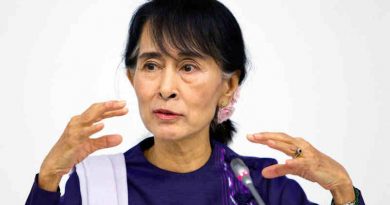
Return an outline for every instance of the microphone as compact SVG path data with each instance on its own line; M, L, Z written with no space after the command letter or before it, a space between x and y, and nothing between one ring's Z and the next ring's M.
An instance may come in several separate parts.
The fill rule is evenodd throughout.
M231 161L230 165L235 175L239 181L240 181L248 188L255 199L258 205L265 205L265 204L261 197L255 188L253 184L253 182L250 176L249 169L245 164L240 158L235 158Z

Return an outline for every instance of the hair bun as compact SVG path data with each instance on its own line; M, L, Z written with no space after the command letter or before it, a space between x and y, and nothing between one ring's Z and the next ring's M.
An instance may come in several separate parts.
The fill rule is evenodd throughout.
M234 122L229 119L219 124L218 125L214 119L211 123L209 134L211 138L217 141L227 145L228 144L231 142L233 137L236 132L236 128L235 127Z

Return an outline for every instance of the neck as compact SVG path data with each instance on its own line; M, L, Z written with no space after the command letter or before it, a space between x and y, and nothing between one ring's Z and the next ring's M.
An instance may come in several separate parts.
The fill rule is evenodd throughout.
M200 136L192 137L185 137L184 139L174 140L168 140L154 137L154 145L150 148L144 152L145 157L147 158L149 162L162 169L174 172L181 173L185 173L194 171L198 169L204 165L209 159L211 154L211 146L208 134L201 137Z

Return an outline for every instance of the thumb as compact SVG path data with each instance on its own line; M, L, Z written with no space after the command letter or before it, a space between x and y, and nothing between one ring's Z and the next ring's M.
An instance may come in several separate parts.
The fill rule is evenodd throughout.
M101 149L103 149L113 147L119 145L122 141L122 135L112 134L110 135L105 135L101 137L92 139L90 139L91 144L94 149L94 151Z
M291 168L287 166L284 164L276 164L267 167L262 170L262 175L266 178L274 178L286 175L286 174L290 174L292 172Z

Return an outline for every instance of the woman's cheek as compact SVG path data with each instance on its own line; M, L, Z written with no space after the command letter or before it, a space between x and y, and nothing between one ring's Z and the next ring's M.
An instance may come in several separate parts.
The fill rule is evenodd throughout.
M151 119L151 113L149 110L151 106L150 104L152 100L151 99L152 97L151 92L152 94L151 89L153 87L148 86L146 82L142 82L135 80L134 83L134 87L137 98L139 110L141 117L141 118L146 126Z
M144 103L145 102L149 102L151 97L153 96L153 92L155 85L155 83L150 81L140 79L136 79L134 82L134 87L138 100L140 100Z
M197 114L197 118L200 119L204 118L203 119L202 121L208 122L210 119L214 117L215 111L215 106L216 106L214 97L213 93L205 92L203 92L196 98L200 101L198 101L196 106L197 108L195 113ZM207 98L204 97L207 96Z

